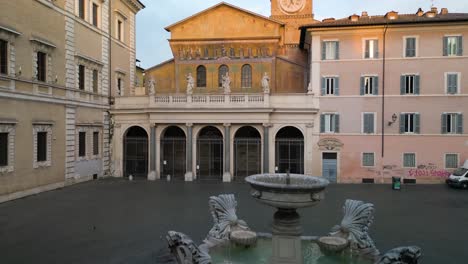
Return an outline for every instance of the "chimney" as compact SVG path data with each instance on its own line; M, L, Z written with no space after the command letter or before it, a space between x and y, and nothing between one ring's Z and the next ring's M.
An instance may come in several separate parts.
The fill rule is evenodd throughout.
M438 13L438 8L436 7L431 7L431 12L432 12L436 14Z
M368 12L366 11L362 11L361 17L364 18L368 18Z
M424 12L420 7L416 13L417 16L420 17L424 15Z
M385 18L392 20L397 19L398 17L398 12L394 11L392 11L388 12L385 16Z
M442 8L440 14L441 15L447 15L449 12L447 8Z
M356 14L354 14L350 16L349 19L354 22L358 21L359 20L359 16Z

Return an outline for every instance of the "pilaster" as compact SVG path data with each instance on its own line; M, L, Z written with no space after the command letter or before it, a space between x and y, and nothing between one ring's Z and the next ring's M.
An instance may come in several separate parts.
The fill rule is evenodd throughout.
M185 181L193 181L193 153L193 148L192 150L193 142L193 125L192 123L188 123L186 124L187 128L186 147L186 166Z
M231 182L232 180L232 176L230 172L230 153L231 141L230 134L231 124L225 122L224 127L224 165L223 182Z
M65 110L65 114L66 144L65 172L65 176L66 180L74 178L75 174L75 148L76 142L75 138L76 122L76 108L72 106L67 106Z
M156 125L152 125L154 126L151 126L150 137L150 149L149 162L150 164L149 169L148 180L154 181L155 179L156 181L156 158L157 160L156 151Z

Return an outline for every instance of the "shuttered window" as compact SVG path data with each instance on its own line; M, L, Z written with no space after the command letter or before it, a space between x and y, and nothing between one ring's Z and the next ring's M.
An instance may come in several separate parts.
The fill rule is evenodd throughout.
M8 42L4 40L0 40L0 73L3 74L8 74Z
M361 78L360 95L378 95L378 89L379 81L377 76L362 76Z
M37 132L37 162L47 161L47 132Z
M404 153L403 156L403 167L408 168L412 168L416 167L416 157L415 153Z
M418 75L403 75L399 78L401 78L400 83L400 91L401 95L416 95L420 93L420 76Z
M363 153L362 158L362 166L365 167L371 167L375 166L374 155L374 153Z
M446 88L448 94L456 94L458 93L458 89L459 77L458 73L447 73L446 77L447 81L447 85L446 83L447 90Z
M457 113L444 113L443 115L442 113L441 123L442 121L441 128L442 134L463 134L463 114Z
M321 82L321 94L322 96L327 95L339 95L339 78L337 77L322 77Z
M78 139L78 156L81 157L85 157L86 155L86 132L79 132Z
M416 38L414 37L409 37L405 38L405 57L416 57Z
M206 87L206 67L201 65L197 67L197 87L201 87L202 88Z
M463 40L462 36L448 36L443 38L443 56L462 56L463 54Z
M338 60L339 58L339 42L337 41L323 41L322 44L322 60Z
M320 127L321 133L339 133L340 129L340 119L339 114L323 114L319 117L321 118Z
M420 115L416 113L404 113L400 115L400 133L420 133Z
M457 169L459 165L458 162L459 164L458 158L458 154L445 154L445 168L450 169Z
M366 133L370 134L375 133L375 124L374 119L375 121L374 114L375 113L364 113L363 116L363 132Z
M369 59L379 58L378 40L374 39L372 40L365 40L365 51L364 58Z
M3 166L8 166L8 147L9 143L8 140L9 134L7 133L0 133L0 167Z

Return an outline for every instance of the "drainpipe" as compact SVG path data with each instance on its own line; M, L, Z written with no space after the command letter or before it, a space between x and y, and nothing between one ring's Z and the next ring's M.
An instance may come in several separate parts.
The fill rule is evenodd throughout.
M382 73L382 110L381 125L382 129L381 142L381 153L382 161L383 163L383 158L385 154L384 148L385 146L385 139L384 141L385 133L385 123L384 119L385 109L385 80L386 54L386 36L388 27L388 23L387 23L384 28L383 41L383 48Z

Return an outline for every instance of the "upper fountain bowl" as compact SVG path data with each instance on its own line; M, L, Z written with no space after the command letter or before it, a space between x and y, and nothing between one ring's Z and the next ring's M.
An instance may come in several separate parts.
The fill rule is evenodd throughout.
M258 200L258 201L273 207L285 209L293 209L313 206L319 202L324 198L324 191L329 182L329 181L321 177L298 174L287 174L260 174L249 176L245 179L252 187L251 195Z

